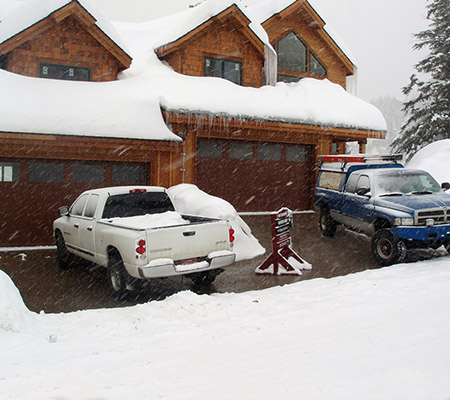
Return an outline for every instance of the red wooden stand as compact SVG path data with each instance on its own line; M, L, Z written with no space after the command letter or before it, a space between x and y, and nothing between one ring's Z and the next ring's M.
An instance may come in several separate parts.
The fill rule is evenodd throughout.
M273 249L271 255L255 271L256 274L289 275L302 275L300 269L311 269L311 265L302 259L299 255L295 253L291 247L291 239L290 230L293 224L293 220L292 211L287 208L283 208L271 214L272 238L272 243Z

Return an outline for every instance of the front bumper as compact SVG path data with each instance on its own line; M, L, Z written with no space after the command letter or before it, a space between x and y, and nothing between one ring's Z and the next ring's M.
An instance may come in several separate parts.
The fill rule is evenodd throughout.
M218 251L210 253L204 261L202 261L186 264L175 263L173 259L157 259L153 260L146 265L138 267L138 273L140 278L145 279L158 278L182 275L198 272L212 270L225 267L235 262L236 254L230 251Z
M398 226L393 228L393 232L395 236L400 239L415 240L421 241L425 243L438 241L445 242L450 240L450 227L449 223L444 225L424 226Z

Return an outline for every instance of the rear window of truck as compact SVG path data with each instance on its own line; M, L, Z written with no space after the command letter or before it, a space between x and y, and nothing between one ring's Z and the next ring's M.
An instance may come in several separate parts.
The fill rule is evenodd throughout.
M139 193L129 193L110 196L106 201L102 217L105 218L111 218L128 217L141 215L163 213L169 211L175 211L172 203L168 195L164 192L141 192Z
M339 190L341 180L342 176L342 173L338 172L326 171L322 171L319 177L318 186L322 188L337 190Z

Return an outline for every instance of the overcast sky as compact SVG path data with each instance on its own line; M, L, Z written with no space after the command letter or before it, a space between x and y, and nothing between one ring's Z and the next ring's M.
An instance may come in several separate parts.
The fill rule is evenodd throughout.
M313 0L318 7L322 17L349 49L358 67L358 96L369 101L382 96L390 95L402 100L401 88L409 82L409 76L414 72L413 67L426 53L411 50L415 41L412 35L427 28L426 11L427 0ZM95 0L107 16L114 20L131 21L143 21L152 19L178 11L190 4L195 4L201 0L121 0ZM247 4L253 4L262 0L246 0Z

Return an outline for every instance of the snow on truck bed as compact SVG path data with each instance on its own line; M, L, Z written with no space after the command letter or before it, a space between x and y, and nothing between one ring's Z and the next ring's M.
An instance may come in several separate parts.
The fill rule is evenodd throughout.
M190 221L183 218L179 213L172 211L167 211L167 212L155 214L150 214L128 217L109 218L100 220L102 222L113 224L116 226L127 228L142 229L149 229L163 227L176 226L190 224Z

